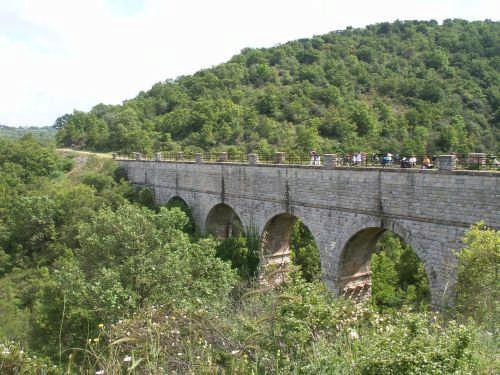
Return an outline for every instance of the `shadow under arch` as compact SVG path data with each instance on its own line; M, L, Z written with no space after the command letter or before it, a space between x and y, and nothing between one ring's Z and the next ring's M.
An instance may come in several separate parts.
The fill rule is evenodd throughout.
M224 203L219 203L210 210L207 216L205 224L205 231L213 235L219 239L225 239L229 237L236 237L244 235L244 229L241 220L232 207Z
M340 256L338 284L338 294L354 299L359 302L367 300L371 297L372 287L372 280L371 263L372 255L377 253L379 240L389 235L395 236L400 242L410 248L419 263L424 263L417 251L412 247L404 233L398 233L394 230L378 227L367 227L356 232L348 239L343 248ZM424 272L428 285L429 277L424 264Z
M282 213L274 216L267 221L260 237L261 265L261 271L266 272L266 268L271 267L275 267L279 270L285 270L287 265L293 261L301 267L303 276L307 279L311 280L320 276L321 268L318 248L316 240L308 227L297 216L286 213ZM272 281L279 282L283 280L284 273L282 272L279 278Z
M181 196L176 195L174 196L173 196L167 201L166 206L169 207L174 207L181 206L189 208L189 206L187 203Z
M190 234L194 234L196 230L196 227L193 215L190 207L185 200L181 197L176 195L170 198L164 207L171 208L176 207L180 209L185 213L189 220L188 224L184 227L184 231Z

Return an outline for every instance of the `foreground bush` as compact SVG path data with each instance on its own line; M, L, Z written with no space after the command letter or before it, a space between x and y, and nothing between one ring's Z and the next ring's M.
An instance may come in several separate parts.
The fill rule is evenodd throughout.
M25 352L24 348L17 342L12 341L10 342L0 343L0 373L6 375L29 374L41 374L54 375L62 373L61 368L51 363L49 359L30 354Z
M488 373L481 365L481 350L473 325L445 324L438 314L401 312L391 314L378 312L368 307L356 306L347 301L332 298L321 283L307 283L295 276L278 291L263 293L253 288L244 298L240 306L217 313L202 307L195 310L178 309L174 304L156 306L141 310L133 317L102 328L98 341L91 341L86 348L87 355L79 372L103 371L107 374L129 372L159 374L167 373L226 374L464 374Z
M34 329L37 333L33 339L33 344L48 354L61 356L61 350L74 347L81 347L86 340L96 338L96 326L102 322L112 322L128 316L141 307L161 302L176 301L177 306L188 309L204 306L224 306L227 302L227 297L237 278L230 266L215 256L215 242L205 239L194 242L180 230L188 220L179 208L169 209L162 208L158 213L131 205L123 205L115 211L108 208L98 211L89 223L82 224L79 229L79 247L56 263L54 271L46 276L46 280L40 292L39 302L35 307Z

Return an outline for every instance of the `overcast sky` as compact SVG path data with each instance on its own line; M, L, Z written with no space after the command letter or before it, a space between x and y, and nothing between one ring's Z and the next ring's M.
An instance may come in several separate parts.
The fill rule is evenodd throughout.
M52 125L56 118L75 109L88 110L97 103L116 104L134 96L141 90L147 90L156 82L186 74L224 62L245 47L268 47L294 39L308 37L351 26L358 27L374 23L393 20L462 18L469 20L500 19L500 0L368 0L364 1L356 0L162 0L0 0L0 123L15 126L37 126Z

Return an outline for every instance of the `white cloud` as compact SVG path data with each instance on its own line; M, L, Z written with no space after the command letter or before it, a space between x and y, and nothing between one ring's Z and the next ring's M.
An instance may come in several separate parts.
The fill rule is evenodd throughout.
M180 0L0 0L0 20L8 18L9 22L0 22L0 123L15 125L51 125L58 116L76 109L87 110L99 102L117 103L151 87L156 82L183 74L188 74L224 61L244 48L270 46L290 40L344 28L349 25L357 27L372 23L400 19L428 19L463 18L472 20L490 18L499 19L500 7L496 1L480 0L473 2L462 0L381 1L295 0L214 0L210 1Z

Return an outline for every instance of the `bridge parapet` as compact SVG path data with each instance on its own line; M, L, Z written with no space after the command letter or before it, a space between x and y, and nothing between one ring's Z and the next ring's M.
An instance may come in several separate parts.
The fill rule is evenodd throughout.
M272 154L265 154L251 153L247 154L222 152L215 153L156 152L153 158L144 157L141 153L134 152L131 157L113 153L113 158L121 161L133 160L173 162L226 163L256 165L279 165L311 167L328 169L343 168L390 168L415 170L420 169L426 169L450 171L457 170L475 170L500 171L500 161L493 155L473 153L465 155L441 155L430 158L426 156L414 156L406 158L395 157L390 159L373 155L369 158L365 153L351 154L325 154L316 158L299 155L287 155L283 152L276 152Z

